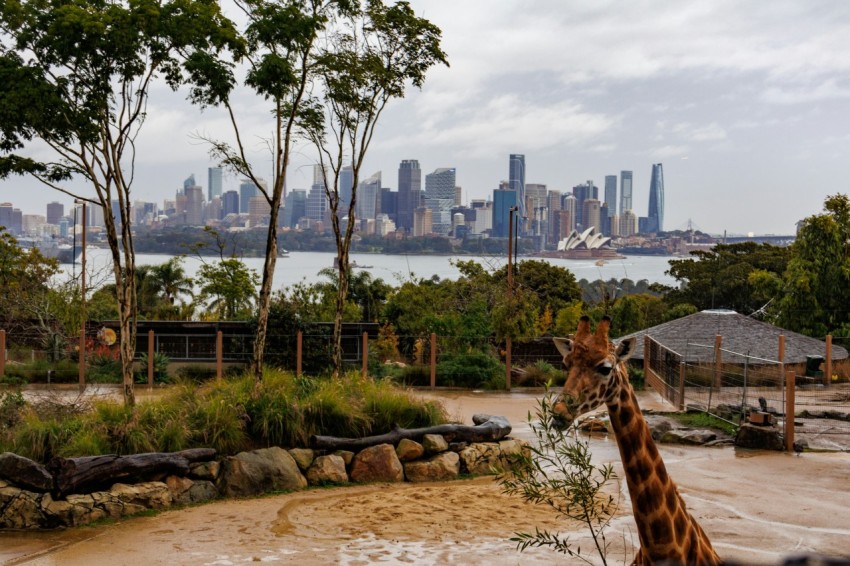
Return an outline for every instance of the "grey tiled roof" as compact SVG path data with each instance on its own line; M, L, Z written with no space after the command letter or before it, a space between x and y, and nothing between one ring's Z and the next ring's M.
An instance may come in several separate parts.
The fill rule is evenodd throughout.
M824 341L802 335L759 321L729 310L706 310L622 337L617 340L634 336L638 338L633 359L643 359L644 335L648 335L686 358L688 362L705 361L707 349L699 346L714 347L716 335L722 336L722 349L768 360L778 360L779 335L785 335L785 363L801 363L806 361L806 356L815 355L824 356L826 345ZM849 357L846 348L833 344L832 355L833 360L840 360Z

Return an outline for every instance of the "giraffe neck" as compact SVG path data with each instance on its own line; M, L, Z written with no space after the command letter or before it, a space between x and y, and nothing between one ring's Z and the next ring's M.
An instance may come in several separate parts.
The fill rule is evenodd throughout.
M606 403L620 453L637 526L643 559L650 563L656 560L668 560L691 564L715 564L719 561L703 531L688 512L675 484L669 476L658 449L652 438L650 429L642 414L633 391L625 376L621 376L622 385L616 395L610 395Z

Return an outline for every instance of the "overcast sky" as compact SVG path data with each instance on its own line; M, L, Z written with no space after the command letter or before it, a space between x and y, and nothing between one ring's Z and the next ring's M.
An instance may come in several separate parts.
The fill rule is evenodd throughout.
M508 154L525 153L527 183L541 183L561 192L590 179L603 188L605 175L634 171L634 212L646 216L652 163L663 163L665 178L665 229L685 229L689 220L699 229L713 233L793 233L797 220L821 211L825 195L850 191L846 172L850 163L850 2L753 1L669 2L414 0L413 7L440 27L451 67L431 70L422 91L411 91L405 99L392 102L385 114L365 166L365 176L381 170L384 186L396 188L398 162L418 158L424 174L441 167L455 167L465 201L489 196L508 175ZM201 113L178 95L159 87L153 94L140 143L134 199L161 201L172 196L191 172L206 190L207 149L192 138L193 131L225 136L224 114L214 108ZM25 211L42 213L48 201L70 199L20 179L0 183L0 200L10 201ZM252 102L243 117L254 126L258 166L265 160L258 139L269 132L262 104ZM310 188L310 151L303 147L288 177L289 188ZM225 189L237 188L238 178L229 177Z

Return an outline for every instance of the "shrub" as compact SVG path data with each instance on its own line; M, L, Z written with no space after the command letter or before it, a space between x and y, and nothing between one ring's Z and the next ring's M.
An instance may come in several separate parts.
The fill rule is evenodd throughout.
M476 387L491 386L497 382L499 373L503 375L504 380L505 368L495 357L482 352L471 352L460 354L445 354L437 365L437 381L439 385L475 388Z
M160 352L154 352L153 361L153 377L155 383L169 383L170 379L168 371L168 365L171 359L166 355ZM135 373L135 383L144 384L148 382L148 358L147 353L142 353L139 357L139 362L140 370Z

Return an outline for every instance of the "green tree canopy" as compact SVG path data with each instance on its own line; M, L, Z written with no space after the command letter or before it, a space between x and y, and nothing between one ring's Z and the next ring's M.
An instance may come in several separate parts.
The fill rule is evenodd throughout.
M791 248L792 257L784 274L785 287L777 306L779 324L797 332L818 337L833 333L845 336L850 335L850 200L844 193L828 196L824 204L824 213L811 216L803 220L799 228L797 239Z
M206 306L209 319L228 320L245 320L251 318L256 299L256 288L259 283L256 273L239 260L234 258L228 258L215 263L205 263L200 266L197 279L200 289L198 296L198 301Z

